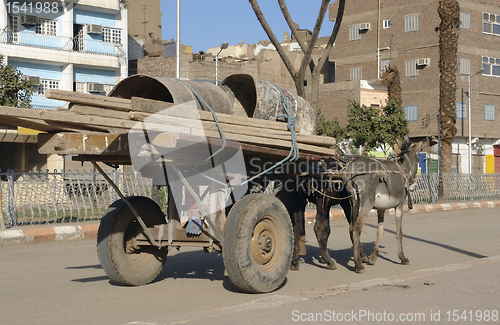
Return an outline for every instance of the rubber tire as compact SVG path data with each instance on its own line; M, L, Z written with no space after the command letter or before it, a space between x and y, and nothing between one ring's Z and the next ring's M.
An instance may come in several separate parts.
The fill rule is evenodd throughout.
M98 257L102 267L110 279L117 284L135 286L147 284L154 280L161 271L164 265L168 251L167 248L159 248L151 245L147 246L141 245L139 250L132 253L126 251L126 239L133 238L134 234L140 233L142 229L128 206L122 200L118 200L109 206L101 220L97 237L97 249ZM139 196L127 198L137 211L145 223L149 227L166 223L164 215L160 208L155 202L148 198Z
M291 219L283 203L273 195L261 193L247 195L237 201L230 211L225 224L223 247L223 259L226 270L233 284L243 292L252 293L264 293L274 291L282 284L285 279L291 263L293 247L293 233ZM262 223L273 224L273 254L269 261L262 265L252 254L252 240L256 227L262 227Z

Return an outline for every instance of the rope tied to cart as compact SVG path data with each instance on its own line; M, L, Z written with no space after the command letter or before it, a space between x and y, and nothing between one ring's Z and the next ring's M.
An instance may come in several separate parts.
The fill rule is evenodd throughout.
M287 120L287 127L291 134L291 139L292 143L290 151L287 157L274 165L244 181L239 185L245 185L262 176L270 172L284 164L298 160L300 155L297 140L297 134L295 130L296 118L291 115L288 100L281 89L278 85L273 84L280 92L283 109L283 114L277 115L277 119L283 117ZM205 160L194 167L195 169L204 163L211 160L215 156L224 150L227 144L223 131L217 118L216 113L210 105L187 83L181 80L178 80L189 88L200 103L210 111L212 115L223 143L222 147L212 154ZM230 186L229 184L224 184L219 181L201 173L205 177L221 185Z

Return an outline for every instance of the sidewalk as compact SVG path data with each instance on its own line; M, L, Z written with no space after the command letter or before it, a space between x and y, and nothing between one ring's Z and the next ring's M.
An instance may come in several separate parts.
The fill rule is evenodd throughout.
M26 243L32 243L49 241L70 240L85 238L96 238L99 225L99 220L75 223L40 225L34 225L13 227L6 230L0 230L0 245ZM441 211L480 208L500 208L500 200L490 200L488 201L475 201L455 203L431 204L416 204L410 212L405 204L404 213L427 213ZM330 212L331 219L344 219L343 211L339 208L333 208ZM316 210L307 210L305 216L307 222L314 222ZM387 213L395 213L392 209ZM373 210L372 213L377 213Z

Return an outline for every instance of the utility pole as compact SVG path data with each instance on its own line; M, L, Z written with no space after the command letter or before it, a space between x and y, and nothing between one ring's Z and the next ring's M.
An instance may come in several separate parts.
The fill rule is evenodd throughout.
M146 19L146 11L147 7L146 5L142 5L143 9L143 21L142 23L144 27L144 33L146 33L147 32L146 27L147 22Z

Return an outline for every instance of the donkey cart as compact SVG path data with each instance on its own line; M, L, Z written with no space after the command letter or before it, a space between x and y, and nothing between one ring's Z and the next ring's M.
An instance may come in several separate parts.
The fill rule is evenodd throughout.
M284 204L274 194L271 180L311 177L315 175L300 176L277 168L284 166L282 162L289 155L289 151L227 141L224 145L220 139L208 138L205 143L197 137L175 132L149 133L149 143L136 145L139 141L132 131L127 134L73 133L61 133L40 135L40 152L55 147L60 152L78 154L72 158L79 161L90 161L121 198L109 206L101 220L98 232L97 249L100 262L108 277L116 283L126 285L142 285L153 281L163 268L168 253L172 248L189 247L201 247L207 252L214 250L221 252L227 272L234 285L244 292L257 293L273 291L282 284L290 267L294 241L291 218ZM100 166L103 162L124 165L139 166L142 175L153 179L154 185L166 185L168 189L168 207L166 213L150 198L139 196L125 197L115 183ZM316 154L300 153L294 165L318 162L325 157ZM208 144L211 152L221 151L206 162L198 153ZM160 157L144 151L152 145L163 150ZM255 170L269 169L269 164L276 168L257 176ZM141 151L135 157L133 151Z

